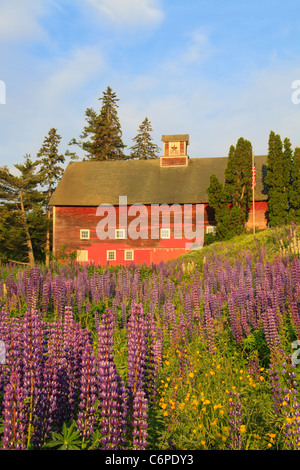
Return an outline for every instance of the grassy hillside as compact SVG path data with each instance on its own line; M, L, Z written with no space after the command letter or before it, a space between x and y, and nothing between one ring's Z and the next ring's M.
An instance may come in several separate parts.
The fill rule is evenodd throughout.
M285 254L292 256L300 253L300 230L299 226L293 225L283 227L266 229L255 234L250 233L234 237L228 241L216 242L201 249L188 252L182 258L183 262L195 266L199 269L202 269L204 263L210 259L216 257L229 260L232 262L238 258L244 259L248 256L252 257L255 262L263 253L265 261L273 261L275 257Z

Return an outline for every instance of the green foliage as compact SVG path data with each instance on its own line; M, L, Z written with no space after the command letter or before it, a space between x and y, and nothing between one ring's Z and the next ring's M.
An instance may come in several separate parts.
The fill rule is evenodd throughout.
M216 239L221 240L229 240L234 236L245 232L245 225L251 205L252 195L251 191L252 181L252 146L250 142L240 137L237 143L236 147L231 146L229 152L227 164L225 171L225 185L223 186L214 173L210 178L210 184L207 189L207 193L209 197L209 205L214 211L215 219L217 223L216 232Z
M292 222L299 223L300 221L300 148L298 147L294 150L294 155L292 160L291 171L291 183L289 187L289 192L290 214L290 218Z
M11 248L17 252L16 261L23 261L24 251L19 252L18 248L26 246L26 259L32 267L35 262L32 239L32 225L34 217L31 216L35 213L39 213L43 222L42 205L43 197L38 189L38 185L41 181L41 177L37 172L37 162L32 161L30 155L25 155L23 164L14 164L19 173L19 176L12 174L7 167L0 168L0 195L1 211L4 215L4 219L0 229L2 232L2 236L5 240L2 256L6 257L7 250ZM43 226L41 223L41 231Z
M267 213L268 221L270 226L277 226L285 223L289 223L290 219L289 212L290 208L289 201L289 195L291 182L292 160L291 142L286 138L283 144L280 136L271 131L269 137L269 144L267 164L267 173L265 179L265 184L267 188L268 196L268 209Z
M240 213L243 218L242 223L246 222L251 205L252 195L251 187L252 187L252 147L251 143L247 140L240 138L237 142L236 147L232 146L231 145L228 157L227 166L225 170L225 192L227 197L227 201L234 206L236 206L240 209Z
M122 133L117 111L118 106L117 104L118 100L114 91L108 86L102 97L98 99L102 102L102 107L99 114L92 108L87 108L85 113L87 125L84 128L79 141L72 139L69 145L78 145L86 154L86 159L99 161L108 160L122 160L126 159L124 152L125 146L122 140Z
M79 432L75 429L76 423L72 421L71 426L67 427L66 423L63 424L62 433L52 432L51 439L47 441L46 448L56 448L56 450L80 450L82 443L82 439Z
M131 148L130 158L135 159L146 160L151 159L158 159L159 149L157 145L152 143L152 139L151 135L152 129L151 123L146 116L142 123L139 127L138 133L133 140L135 143Z

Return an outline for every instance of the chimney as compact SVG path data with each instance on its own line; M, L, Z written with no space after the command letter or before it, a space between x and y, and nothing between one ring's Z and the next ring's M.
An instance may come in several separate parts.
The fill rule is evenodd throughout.
M161 139L163 143L163 155L160 159L160 166L162 167L187 166L188 164L187 146L189 145L189 134L182 134L180 135L163 135Z

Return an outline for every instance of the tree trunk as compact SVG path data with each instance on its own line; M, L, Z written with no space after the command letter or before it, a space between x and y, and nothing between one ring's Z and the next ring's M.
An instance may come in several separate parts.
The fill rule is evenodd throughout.
M52 209L48 208L47 215L47 223L46 242L46 250L45 263L46 267L49 267L50 257L50 224L51 214L51 210Z
M50 243L50 226L51 212L51 208L49 207L49 203L52 193L51 189L52 187L52 181L50 177L49 184L48 193L48 197L47 206L48 204L47 213L47 223L46 242L46 252L45 261L46 267L49 267L50 257L50 252L51 248Z
M24 228L28 253L28 258L30 267L34 267L35 263L34 255L33 250L32 243L30 235L26 218L26 214L24 206L23 199L22 189L20 189L20 200L21 212Z

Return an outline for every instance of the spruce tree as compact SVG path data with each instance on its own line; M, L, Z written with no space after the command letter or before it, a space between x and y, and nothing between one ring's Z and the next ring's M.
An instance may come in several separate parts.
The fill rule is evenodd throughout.
M152 142L151 132L153 131L151 124L147 117L146 117L140 126L139 125L138 133L133 140L136 144L129 148L131 148L130 158L135 159L146 160L151 159L157 159L159 156L160 147Z
M76 145L82 149L86 154L87 158L91 153L91 142L89 139L95 134L96 130L96 125L97 115L96 111L92 108L87 108L85 112L85 120L87 124L84 127L83 132L79 135L80 140L76 140L75 138L71 139L69 145ZM76 160L78 157L75 152L66 151L66 155L67 155Z
M294 153L292 161L291 172L291 181L289 193L290 213L290 220L295 223L300 223L300 148L296 146Z
M72 139L69 145L78 145L85 153L85 159L98 161L111 160L122 160L126 159L124 152L125 146L122 140L122 133L117 111L119 98L117 99L116 94L109 86L103 94L103 96L98 100L102 101L102 106L99 114L92 108L88 108L85 113L87 125L84 128L79 141ZM74 156L74 154L69 153L69 155Z
M65 161L65 156L58 153L58 147L61 141L61 137L55 128L51 128L48 134L45 138L43 144L38 153L37 156L40 161L40 168L39 173L41 177L41 185L46 188L45 193L45 203L47 222L47 226L45 250L46 253L45 258L46 266L49 266L49 263L51 247L50 239L52 215L52 210L49 205L49 202L57 183L61 177L64 171L63 167L61 166Z
M267 173L265 179L265 184L267 188L268 198L268 208L267 212L268 222L270 226L278 226L289 222L289 198L292 158L292 154L290 141L287 139L284 140L284 147L280 136L271 131L269 137L269 144L267 162Z

